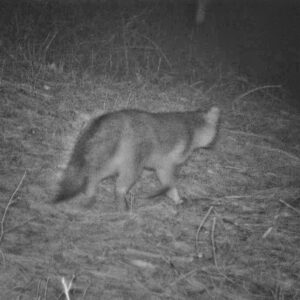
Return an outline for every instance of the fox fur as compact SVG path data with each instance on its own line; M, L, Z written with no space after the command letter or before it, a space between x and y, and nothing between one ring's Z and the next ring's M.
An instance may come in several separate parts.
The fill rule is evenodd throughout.
M177 205L182 202L175 186L174 177L175 168L186 160L195 149L209 146L215 138L218 130L220 111L218 107L212 107L206 114L201 111L169 112L152 113L139 110L124 110L108 113L94 118L81 134L77 140L61 181L54 202L59 202L70 199L84 191L88 197L95 197L98 183L103 179L113 175L117 175L115 191L116 202L127 207L126 195L142 173L143 169L151 169L155 171L162 185L162 189Z

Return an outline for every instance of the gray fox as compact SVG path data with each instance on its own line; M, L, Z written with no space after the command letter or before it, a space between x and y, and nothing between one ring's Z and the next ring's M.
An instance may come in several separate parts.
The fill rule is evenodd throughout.
M116 180L115 197L118 204L127 207L126 194L135 183L144 169L154 169L162 185L162 189L153 195L156 196L163 192L177 204L182 203L174 182L174 173L176 166L184 162L195 149L209 146L214 140L218 130L220 111L218 107L212 107L208 112L204 113L199 110L180 112L164 112L154 113L138 110L124 110L108 113L94 118L78 138L60 183L58 193L54 199L55 203L72 198L81 192L86 192L87 197L95 197L97 185L101 180L113 175L118 175Z

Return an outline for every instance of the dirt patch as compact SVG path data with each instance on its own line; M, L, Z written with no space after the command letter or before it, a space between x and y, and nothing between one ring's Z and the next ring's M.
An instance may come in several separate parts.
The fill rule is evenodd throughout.
M0 299L64 299L64 286L69 288L70 299L295 299L299 299L300 289L300 235L300 183L299 112L289 104L288 95L275 84L254 85L249 79L227 69L218 69L222 61L213 51L195 55L198 44L190 38L197 30L187 21L177 28L170 19L158 18L155 24L145 17L137 29L135 21L142 14L153 17L156 7L121 7L123 21L112 16L118 15L118 9L101 10L102 6L71 6L73 10L56 10L55 6L35 6L22 1L14 12L7 9L7 14L23 17L22 21L13 21L5 32L2 28L4 47L0 53L3 69L0 81L1 120L0 175L0 259ZM144 200L143 196L158 187L158 181L151 172L145 172L131 192L132 206L128 212L117 212L113 199L114 179L105 180L99 186L97 201L88 204L84 195L61 205L51 204L59 176L67 161L75 139L90 117L103 112L129 107L154 111L187 110L218 105L222 111L222 121L219 135L214 148L195 152L178 173L177 185L185 204L177 207L168 199L162 196L155 200ZM182 21L190 12L176 8L173 15ZM174 51L174 39L185 42L179 51ZM186 68L180 66L177 58L182 57ZM96 71L104 66L106 76ZM202 67L202 75L194 73ZM93 52L95 43L99 52Z

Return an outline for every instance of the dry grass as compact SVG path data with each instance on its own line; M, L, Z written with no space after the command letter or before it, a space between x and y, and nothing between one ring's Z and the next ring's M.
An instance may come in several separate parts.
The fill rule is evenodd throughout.
M199 32L186 21L189 6L185 12L180 5L171 14L167 14L169 6L127 7L88 4L58 6L18 1L15 5L8 1L1 19L0 80L1 121L0 176L0 299L204 299L250 299L295 300L300 298L300 182L299 113L287 103L287 94L276 83L258 85L228 68L213 45L214 38L205 38L205 33ZM186 203L177 208L164 196L155 201L144 200L142 196L155 188L157 182L152 173L145 173L132 192L132 206L129 212L117 213L113 203L113 182L108 180L100 184L98 202L86 204L84 196L56 207L51 203L59 173L63 168L72 146L75 137L91 115L124 107L136 107L153 111L190 109L201 106L209 107L214 104L222 108L222 125L215 149L196 152L182 168L178 176L178 188Z

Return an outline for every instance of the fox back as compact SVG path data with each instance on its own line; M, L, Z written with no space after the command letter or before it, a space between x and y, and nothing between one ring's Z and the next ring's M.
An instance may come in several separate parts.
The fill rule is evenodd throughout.
M138 110L123 110L105 114L94 119L91 122L79 137L76 142L69 162L63 176L58 193L53 201L58 202L74 197L81 192L86 192L88 197L95 197L97 185L104 178L117 174L115 197L118 203L127 205L125 196L141 174L144 168L155 170L162 185L162 190L177 203L182 203L174 183L174 171L176 166L184 162L195 149L209 146L214 139L217 132L220 112L217 107L213 107L206 113L199 111L150 113Z

